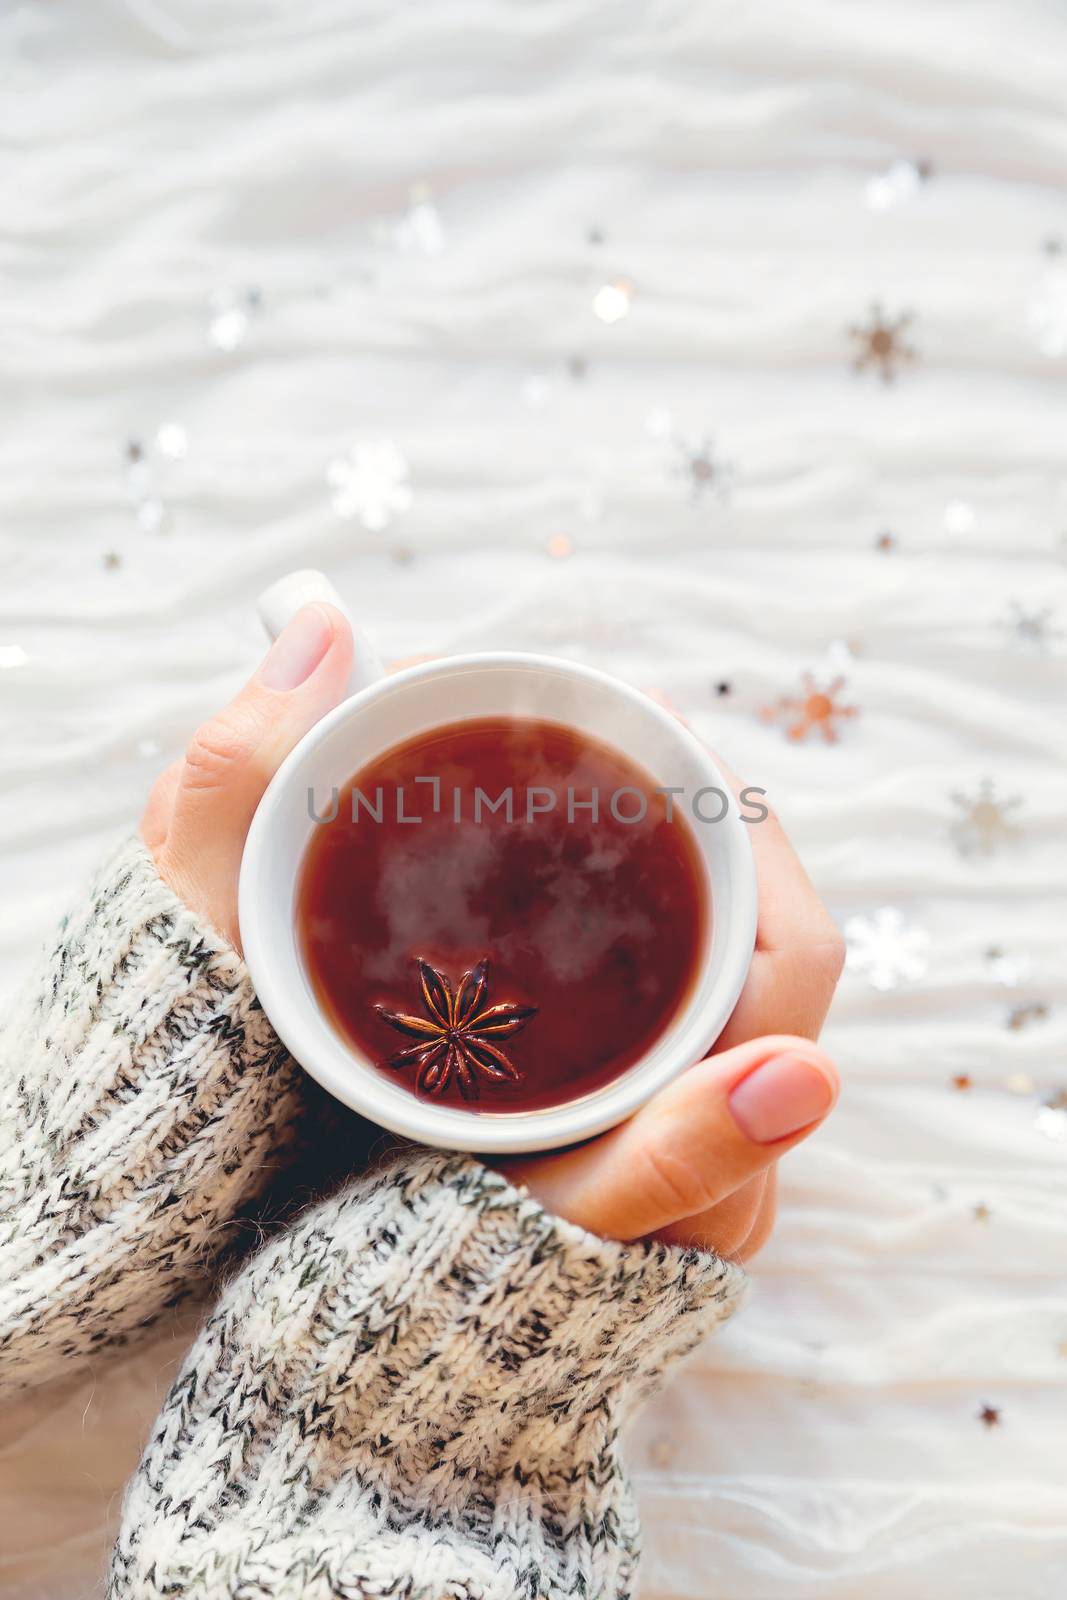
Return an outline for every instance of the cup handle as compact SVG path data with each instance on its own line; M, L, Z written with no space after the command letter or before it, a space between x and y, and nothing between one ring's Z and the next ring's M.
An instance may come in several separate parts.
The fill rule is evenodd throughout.
M352 629L354 648L353 666L347 687L348 696L355 695L385 675L384 666L361 628L355 623L347 606L334 587L322 572L312 569L304 569L287 574L271 585L258 596L257 611L269 636L275 639L299 609L310 602L324 601L339 609L347 618Z

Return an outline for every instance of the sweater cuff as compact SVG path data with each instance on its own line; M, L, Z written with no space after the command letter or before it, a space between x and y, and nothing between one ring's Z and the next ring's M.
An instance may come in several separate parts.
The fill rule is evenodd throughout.
M616 1428L633 1406L656 1388L665 1369L732 1314L742 1298L746 1280L742 1269L709 1253L652 1243L607 1241L549 1213L530 1195L467 1155L409 1151L400 1160L364 1176L265 1251L251 1271L262 1276L260 1304L284 1287L285 1305L270 1316L273 1339L279 1313L298 1343L320 1323L327 1304L328 1319L373 1367L375 1351L383 1362L373 1383L373 1429L395 1441L424 1439L428 1405L437 1437L456 1441L432 1470L440 1471L451 1453L498 1451L510 1437L550 1416L558 1424L610 1409ZM400 1366L397 1339L405 1343L411 1362L402 1382L381 1382L381 1373ZM498 1419L487 1431L470 1425L475 1413L488 1411ZM463 1470L490 1464L470 1459Z
M292 1137L297 1107L296 1070L258 1004L240 956L212 929L198 920L162 881L145 846L135 838L104 862L74 911L65 918L34 985L25 993L4 1033L0 1117L12 1140L0 1188L0 1371L17 1381L36 1381L67 1360L124 1334L182 1292L220 1247L239 1208L259 1190Z

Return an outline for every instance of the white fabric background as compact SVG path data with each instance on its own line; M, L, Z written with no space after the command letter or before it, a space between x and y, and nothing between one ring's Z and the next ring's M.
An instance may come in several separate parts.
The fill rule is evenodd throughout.
M759 1265L752 1307L649 1412L634 1442L646 1524L646 1600L1053 1600L1067 1585L1067 1311L1063 1121L1040 1105L1067 1082L1064 959L1067 257L1042 246L1067 233L1066 11L1050 0L680 3L447 0L403 7L334 0L32 0L3 7L0 467L1 989L9 990L102 844L131 825L151 775L248 672L261 647L251 601L263 583L295 564L328 567L388 656L512 645L565 652L663 689L746 778L769 789L816 882L841 920L893 905L930 940L925 970L884 993L848 973L827 1036L847 1083L833 1126L785 1165L782 1225ZM10 1407L0 1423L0 1593L15 1600L94 1594L120 1489L182 1347L182 1324L70 1385ZM369 440L390 440L407 463L411 496L376 529L332 506L328 463ZM790 742L757 712L840 660L858 715L835 746ZM891 316L910 310L917 359L892 386L852 371L849 335L877 299ZM985 777L1011 798L1016 832L988 856L961 854L951 829ZM729 491L696 493L686 463L708 435ZM619 278L633 285L627 316L607 325L591 309L598 289ZM1019 636L1012 608L1051 614L1043 643ZM930 160L927 180L881 185L894 161ZM185 458L167 459L155 433L176 422L188 432ZM1049 1013L1013 1030L1009 1010L1031 1000ZM1030 971L1011 989L989 946ZM149 453L129 481L127 440Z

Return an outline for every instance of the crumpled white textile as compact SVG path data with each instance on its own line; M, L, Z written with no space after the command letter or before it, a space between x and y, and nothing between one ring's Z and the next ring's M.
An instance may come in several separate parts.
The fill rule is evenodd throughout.
M1067 211L1066 14L1037 0L647 4L632 0L432 0L420 6L326 0L23 0L0 15L4 164L0 314L0 990L9 992L101 846L132 825L151 778L251 669L261 648L253 595L290 566L327 567L387 657L507 646L561 652L662 690L751 783L765 786L855 951L826 1036L846 1083L833 1123L782 1169L783 1215L748 1309L649 1410L632 1441L645 1525L644 1600L1052 1600L1067 1589L1066 1114L1045 1102L1067 1087L1064 973L1067 631ZM188 1317L68 1385L10 1405L0 1421L0 1596L68 1600L96 1593L121 1488L188 1336ZM805 670L857 709L834 744L786 738L779 700L801 697ZM875 308L915 358L852 372ZM976 814L988 779L997 811Z

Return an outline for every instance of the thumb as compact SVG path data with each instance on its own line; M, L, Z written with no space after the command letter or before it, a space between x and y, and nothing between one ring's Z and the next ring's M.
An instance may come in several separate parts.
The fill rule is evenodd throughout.
M752 1041L697 1063L621 1126L578 1148L509 1164L509 1176L526 1186L547 1208L601 1235L626 1240L651 1234L712 1211L748 1184L814 1130L831 1109L838 1093L837 1072L828 1057L808 1040L791 1036L773 1036Z
M299 610L274 643L257 672L227 707L199 728L190 743L177 779L170 823L158 856L160 871L182 899L237 945L237 886L240 861L250 822L267 786L286 756L317 721L342 700L351 667L353 649L350 626L342 613L330 605L314 603Z

